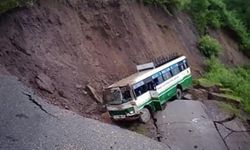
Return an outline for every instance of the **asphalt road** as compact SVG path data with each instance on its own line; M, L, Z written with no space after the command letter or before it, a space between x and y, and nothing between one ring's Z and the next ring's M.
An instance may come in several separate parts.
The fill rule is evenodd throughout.
M166 145L130 131L112 125L106 124L93 120L82 117L74 113L48 104L43 100L33 94L31 90L24 86L14 77L4 76L0 76L0 150L37 150L35 149L49 150L57 149L64 150L80 149L89 150L109 150L107 149L122 150L166 150L170 149Z
M170 148L175 149L175 147L185 150L228 150L228 149L217 131L213 122L208 116L205 111L205 107L200 101L184 100L175 100L177 101L169 102L165 110L158 112L155 116L157 119L158 132L162 135L160 141L168 145Z

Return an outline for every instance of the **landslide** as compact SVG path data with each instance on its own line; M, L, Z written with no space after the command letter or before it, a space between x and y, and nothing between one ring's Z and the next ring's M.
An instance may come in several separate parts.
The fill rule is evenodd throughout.
M199 75L202 71L204 58L197 48L198 34L189 16L184 13L179 13L174 16L170 16L161 9L150 6L146 6L137 1L115 0L108 0L104 1L98 0L39 0L34 6L25 8L17 8L0 15L0 74L15 75L25 84L33 88L36 93L47 99L48 102L76 112L82 115L98 119L99 117L101 106L91 98L85 89L86 85L90 85L100 93L102 92L103 88L114 82L131 74L136 72L136 64L144 63L160 56L164 56L176 52L187 56L195 76ZM217 31L212 34L222 42L226 52L221 58L230 65L241 64L246 64L248 60L238 50L237 44L230 37L225 31ZM47 85L45 89L40 87L38 82Z

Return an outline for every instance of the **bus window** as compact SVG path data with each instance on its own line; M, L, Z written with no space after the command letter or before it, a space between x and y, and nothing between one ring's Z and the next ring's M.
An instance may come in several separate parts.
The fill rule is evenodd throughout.
M171 71L173 75L173 76L178 74L180 71L178 65L179 64L175 64L171 66Z
M156 73L156 74L152 76L154 87L160 84L164 81L162 76L160 72L158 73Z
M130 91L128 90L122 92L123 99L127 100L128 101L132 99L131 94L130 96Z
M137 97L147 92L148 91L148 87L147 84L145 84L141 86L135 89L134 88L135 94Z
M187 60L186 59L184 60L183 61L185 68L185 69L189 67Z
M178 63L179 70L182 71L186 69L185 65L183 61L182 61Z
M152 82L147 83L148 89L149 90L155 90L156 84L154 81L150 81Z
M172 75L170 71L170 68L166 68L168 69L165 69L161 72L164 80L166 80L172 77Z

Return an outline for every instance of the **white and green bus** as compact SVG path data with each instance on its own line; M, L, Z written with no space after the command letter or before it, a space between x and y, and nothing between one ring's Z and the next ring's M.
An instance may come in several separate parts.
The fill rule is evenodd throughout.
M181 99L183 91L187 89L191 86L192 82L192 77L190 69L187 60L185 56L179 56L157 67L153 67L150 69L144 69L139 67L140 69L138 72L111 85L106 89L104 93L104 97L106 102L106 107L108 111L111 118L115 120L130 119L134 119L139 118L141 122L146 122L150 120L151 114L149 114L161 110L162 110L165 103L172 98L176 97L177 99Z

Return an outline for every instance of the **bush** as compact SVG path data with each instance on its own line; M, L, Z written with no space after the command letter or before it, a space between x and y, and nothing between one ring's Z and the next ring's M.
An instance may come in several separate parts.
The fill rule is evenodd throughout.
M237 36L236 38L240 44L240 48L243 52L249 56L250 56L250 34L246 25L250 24L247 20L246 17L249 17L249 21L250 19L248 12L250 15L250 10L246 9L250 6L250 2L249 2L242 0L238 3L238 2L232 0L228 1L220 0L192 0L188 8L189 11L193 17L198 30L201 36L207 34L207 28L210 27L217 29L219 28L226 27L233 31ZM235 3L239 5L237 7L236 11L229 11L226 4L231 4ZM238 4L242 4L244 3L248 6L244 6L247 11L244 15L245 17L242 17L242 12L240 11L241 5ZM232 4L231 7L233 7Z
M226 23L228 28L229 28L233 31L234 31L237 36L236 38L238 38L240 43L241 43L240 46L241 50L247 53L249 53L250 51L250 35L243 21L241 21L238 17L237 19L237 14L233 13L235 12L226 11L225 14L224 13L226 19L225 20Z
M217 29L223 26L224 25L223 21L223 17L221 12L225 9L225 7L224 3L220 0L217 1L213 0L192 0L190 4L189 5L189 11L193 17L196 24L198 30L201 35L203 35L207 33L207 27L210 26L216 29Z
M221 64L219 60L214 57L212 57L212 58L206 61L208 71L204 77L206 79L214 83L221 84L226 88L230 89L232 91L232 95L239 97L242 99L241 103L245 111L250 112L250 69L249 67L245 67L231 68L233 69L228 68L222 64Z
M20 7L33 5L33 4L35 0L3 0L5 1L1 1L0 4L0 14L1 14L7 11L17 7Z
M162 8L166 11L172 13L174 13L175 10L181 10L187 6L187 3L189 3L189 0L143 0L145 4L149 4L157 6Z
M198 46L200 50L205 56L209 58L214 57L212 56L218 57L219 53L222 51L222 47L221 46L217 40L213 38L208 35L206 35L202 37L199 42Z

